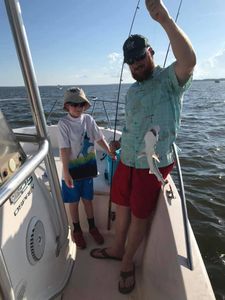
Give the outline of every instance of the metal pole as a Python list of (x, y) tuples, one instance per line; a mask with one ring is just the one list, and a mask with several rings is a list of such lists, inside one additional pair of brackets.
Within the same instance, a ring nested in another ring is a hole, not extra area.
[(1, 188), (0, 193), (0, 207), (6, 202), (13, 193), (25, 180), (37, 167), (43, 160), (47, 153), (49, 148), (49, 143), (47, 140), (43, 140), (40, 144), (40, 147), (37, 154), (31, 157), (33, 158), (28, 158), (26, 161), (15, 174), (15, 175), (8, 180)]
[(180, 188), (180, 194), (182, 206), (183, 222), (184, 222), (185, 238), (186, 245), (187, 257), (188, 263), (190, 270), (193, 270), (193, 264), (192, 255), (190, 238), (189, 229), (189, 224), (187, 211), (185, 194), (184, 189), (182, 174), (180, 164), (178, 155), (177, 151), (177, 147), (174, 142), (172, 146), (175, 155), (175, 159), (177, 168), (178, 177)]
[[(16, 49), (28, 95), (28, 99), (30, 104), (33, 117), (38, 137), (43, 139), (48, 137), (46, 123), (45, 118), (38, 87), (29, 46), (24, 24), (23, 23), (19, 1), (17, 0), (5, 0), (5, 4), (13, 36)], [(49, 151), (45, 159), (46, 169), (49, 176), (49, 180), (52, 193), (52, 196), (54, 200), (56, 213), (59, 217), (57, 221), (59, 223), (58, 230), (58, 235), (57, 240), (59, 240), (58, 248), (60, 248), (65, 242), (67, 238), (67, 219), (65, 210), (61, 196), (61, 191), (58, 177), (53, 155), (52, 156), (51, 144)]]

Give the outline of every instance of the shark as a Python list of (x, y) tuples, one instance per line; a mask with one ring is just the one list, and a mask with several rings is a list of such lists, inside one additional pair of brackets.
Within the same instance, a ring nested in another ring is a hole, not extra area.
[(144, 152), (139, 155), (138, 157), (140, 158), (146, 155), (149, 167), (149, 174), (154, 174), (157, 178), (162, 184), (164, 186), (167, 182), (163, 177), (158, 168), (157, 163), (157, 162), (161, 162), (160, 161), (155, 152), (155, 147), (158, 141), (159, 134), (159, 130), (160, 130), (159, 126), (156, 126), (147, 131), (144, 137), (145, 147)]

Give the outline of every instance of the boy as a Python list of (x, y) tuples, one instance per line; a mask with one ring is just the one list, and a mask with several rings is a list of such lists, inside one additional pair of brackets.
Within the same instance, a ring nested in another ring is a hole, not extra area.
[(91, 105), (82, 89), (77, 87), (72, 87), (65, 92), (64, 99), (64, 109), (69, 113), (58, 121), (58, 139), (60, 151), (60, 155), (63, 167), (62, 186), (62, 194), (64, 203), (69, 203), (69, 209), (73, 224), (73, 238), (77, 246), (82, 249), (86, 248), (86, 243), (80, 226), (78, 206), (81, 197), (84, 206), (88, 221), (89, 228), (89, 232), (98, 244), (104, 244), (104, 239), (95, 225), (95, 223), (92, 203), (93, 197), (93, 177), (97, 175), (97, 169), (94, 146), (95, 141), (113, 158), (115, 157), (111, 152), (108, 143), (106, 142), (102, 133), (91, 115), (84, 113)]

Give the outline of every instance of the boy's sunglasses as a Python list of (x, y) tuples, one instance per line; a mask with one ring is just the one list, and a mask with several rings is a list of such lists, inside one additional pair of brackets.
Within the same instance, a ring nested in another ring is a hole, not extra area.
[(85, 103), (87, 102), (75, 103), (68, 102), (69, 105), (73, 107), (83, 107), (87, 104)]
[(131, 58), (126, 59), (125, 63), (128, 63), (126, 64), (131, 65), (135, 63), (136, 62), (138, 62), (142, 60), (146, 57), (146, 51), (145, 53), (137, 57)]

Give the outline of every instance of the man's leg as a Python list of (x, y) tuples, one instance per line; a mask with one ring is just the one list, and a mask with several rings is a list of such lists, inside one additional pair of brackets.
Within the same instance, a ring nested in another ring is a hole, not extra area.
[[(143, 239), (146, 232), (147, 227), (149, 218), (145, 219), (137, 218), (132, 213), (131, 222), (128, 234), (127, 243), (125, 248), (125, 252), (123, 256), (121, 267), (121, 272), (128, 272), (133, 271), (134, 267), (134, 264), (133, 259), (135, 254)], [(129, 276), (125, 281), (121, 276), (120, 279), (119, 284), (120, 288), (128, 288), (134, 285), (135, 280), (134, 276)]]
[(149, 218), (143, 219), (135, 217), (132, 213), (131, 223), (129, 229), (126, 247), (122, 262), (121, 270), (124, 271), (128, 271), (132, 269), (133, 263), (133, 259), (135, 254), (143, 239), (146, 232), (147, 227)]
[(130, 208), (125, 206), (117, 205), (116, 208), (116, 219), (115, 234), (112, 246), (111, 247), (107, 249), (107, 253), (115, 256), (122, 257), (124, 253), (125, 245), (127, 237), (128, 230), (130, 223), (130, 217), (131, 219), (130, 212)]
[[(105, 251), (107, 255), (113, 257), (122, 258), (125, 250), (125, 245), (127, 237), (128, 230), (130, 223), (130, 208), (125, 206), (117, 205), (116, 208), (116, 215), (115, 234), (113, 240), (112, 245), (108, 247)], [(102, 252), (102, 248), (98, 248), (100, 249), (95, 249), (91, 251), (91, 255), (96, 258), (106, 257), (104, 256), (106, 255)]]
[(117, 168), (113, 178), (112, 185), (112, 197), (113, 201), (116, 205), (116, 212), (115, 231), (115, 235), (111, 246), (104, 250), (100, 249), (91, 251), (91, 255), (98, 258), (103, 257), (107, 258), (107, 255), (113, 257), (118, 258), (122, 258), (124, 252), (127, 235), (131, 219), (130, 206), (129, 200), (131, 185), (130, 187), (130, 183), (132, 172), (132, 168), (126, 166), (120, 161)]

